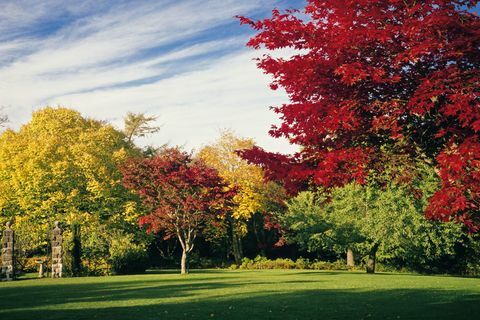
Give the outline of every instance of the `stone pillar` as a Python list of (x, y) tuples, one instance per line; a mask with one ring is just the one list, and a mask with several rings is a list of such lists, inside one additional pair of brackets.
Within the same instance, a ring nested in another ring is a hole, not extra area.
[(10, 227), (10, 222), (7, 221), (6, 228), (3, 232), (1, 254), (2, 265), (1, 266), (1, 276), (2, 280), (7, 281), (13, 280), (15, 278), (14, 257), (14, 231)]
[(62, 278), (63, 260), (62, 243), (63, 241), (62, 230), (59, 226), (59, 222), (57, 220), (55, 223), (55, 227), (52, 232), (52, 278)]
[(38, 277), (41, 278), (45, 277), (45, 267), (46, 261), (44, 259), (40, 259), (36, 261), (39, 266), (39, 273)]
[(352, 249), (350, 248), (348, 248), (347, 251), (347, 267), (353, 267), (355, 266), (354, 253)]

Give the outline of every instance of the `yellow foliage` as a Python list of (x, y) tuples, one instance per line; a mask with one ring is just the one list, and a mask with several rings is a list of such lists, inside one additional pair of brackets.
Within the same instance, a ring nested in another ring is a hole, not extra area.
[(260, 187), (263, 183), (263, 173), (261, 168), (250, 164), (239, 156), (235, 151), (249, 149), (254, 146), (254, 141), (251, 139), (246, 139), (237, 137), (230, 131), (223, 131), (218, 141), (214, 144), (207, 146), (200, 150), (199, 157), (209, 165), (217, 170), (222, 178), (230, 184), (237, 186), (242, 186), (249, 185), (253, 187)]
[(216, 169), (221, 177), (228, 183), (230, 188), (237, 188), (237, 193), (233, 200), (232, 217), (237, 221), (236, 226), (240, 234), (246, 234), (246, 223), (255, 212), (259, 211), (262, 207), (262, 190), (264, 183), (264, 178), (262, 169), (254, 165), (249, 164), (235, 152), (239, 150), (250, 149), (255, 145), (253, 139), (245, 139), (237, 137), (230, 131), (223, 131), (218, 141), (214, 144), (207, 146), (200, 150), (198, 157), (202, 159), (206, 164)]
[[(19, 131), (7, 130), (0, 137), (0, 221), (14, 220), (16, 231), (20, 227), (25, 228), (28, 223), (34, 224), (37, 231), (37, 240), (46, 237), (45, 232), (53, 225), (53, 221), (58, 220), (67, 223), (86, 220), (87, 215), (90, 219), (119, 220), (124, 216), (135, 216), (132, 205), (127, 203), (132, 200), (133, 195), (121, 186), (121, 174), (118, 167), (125, 159), (138, 153), (126, 140), (124, 134), (111, 126), (102, 122), (84, 118), (78, 112), (64, 108), (52, 108), (48, 107), (33, 113), (31, 122), (21, 127)], [(128, 223), (132, 223), (132, 218), (127, 218)]]
[(248, 220), (253, 213), (261, 209), (261, 202), (262, 198), (260, 193), (252, 187), (248, 185), (244, 185), (239, 189), (238, 193), (234, 196), (233, 200), (235, 204), (235, 207), (232, 214), (233, 218), (240, 220)]

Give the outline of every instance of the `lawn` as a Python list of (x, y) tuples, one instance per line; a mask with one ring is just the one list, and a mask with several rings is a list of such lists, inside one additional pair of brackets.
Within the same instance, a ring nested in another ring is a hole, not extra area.
[(372, 275), (344, 272), (279, 270), (247, 271), (201, 270), (193, 272), (187, 276), (181, 276), (171, 272), (152, 272), (144, 275), (58, 279), (29, 279), (0, 284), (0, 319), (50, 319), (116, 319), (140, 320), (150, 319), (322, 319), (473, 319), (480, 314), (480, 279), (451, 277), (398, 274), (378, 274)]

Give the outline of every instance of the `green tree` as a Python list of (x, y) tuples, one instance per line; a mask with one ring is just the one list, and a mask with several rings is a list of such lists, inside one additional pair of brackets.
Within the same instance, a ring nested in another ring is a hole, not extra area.
[(288, 201), (286, 214), (279, 216), (279, 221), (282, 226), (286, 227), (286, 232), (285, 236), (288, 242), (295, 243), (305, 250), (311, 251), (315, 251), (325, 246), (327, 241), (326, 232), (332, 228), (331, 224), (328, 220), (328, 214), (324, 198), (317, 193), (310, 191), (304, 191)]
[(287, 202), (287, 207), (286, 214), (279, 215), (279, 222), (285, 227), (284, 236), (289, 243), (294, 243), (300, 246), (301, 249), (311, 252), (318, 252), (324, 250), (332, 250), (340, 254), (347, 253), (347, 265), (354, 266), (353, 248), (364, 241), (357, 224), (355, 215), (346, 215), (339, 219), (331, 213), (332, 203), (329, 203), (325, 192), (319, 189), (317, 192), (307, 191), (302, 192)]
[(366, 262), (367, 272), (374, 272), (377, 255), (385, 262), (394, 261), (397, 266), (404, 266), (414, 269), (428, 269), (430, 264), (442, 257), (455, 254), (455, 246), (462, 238), (461, 228), (453, 224), (441, 224), (423, 219), (422, 211), (428, 197), (425, 195), (418, 199), (406, 188), (392, 183), (382, 188), (374, 185), (363, 187), (356, 184), (350, 184), (342, 188), (335, 189), (332, 193), (332, 200), (330, 206), (332, 221), (337, 229), (341, 230), (346, 225), (357, 231), (356, 235), (365, 240), (358, 245), (366, 255)]
[(367, 272), (374, 272), (377, 256), (383, 262), (390, 263), (397, 267), (405, 267), (422, 271), (432, 270), (435, 263), (447, 257), (455, 257), (457, 245), (462, 242), (464, 235), (459, 226), (451, 223), (443, 224), (423, 219), (423, 211), (429, 198), (438, 187), (438, 179), (431, 168), (419, 166), (419, 177), (408, 187), (396, 183), (392, 181), (381, 185), (371, 182), (364, 186), (352, 183), (342, 187), (332, 189), (328, 196), (328, 201), (321, 195), (310, 192), (301, 193), (289, 203), (287, 214), (282, 219), (288, 229), (290, 240), (302, 245), (310, 251), (315, 251), (328, 246), (340, 254), (349, 250), (356, 251), (365, 257)]

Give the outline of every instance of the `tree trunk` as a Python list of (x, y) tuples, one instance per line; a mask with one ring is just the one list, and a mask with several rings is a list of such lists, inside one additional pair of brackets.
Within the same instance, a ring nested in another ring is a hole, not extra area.
[(348, 248), (347, 251), (347, 267), (353, 267), (355, 266), (354, 253), (352, 249), (350, 248)]
[(235, 228), (232, 228), (232, 245), (233, 253), (235, 261), (236, 264), (239, 265), (242, 263), (243, 256), (243, 252), (242, 247), (241, 240), (237, 233), (235, 232)]
[(374, 244), (372, 247), (368, 256), (368, 258), (366, 266), (366, 272), (371, 274), (375, 273), (376, 255), (377, 250), (379, 245), (378, 244)]
[(242, 247), (241, 240), (236, 231), (236, 222), (232, 217), (228, 215), (227, 218), (229, 229), (229, 234), (231, 242), (232, 247), (232, 251), (236, 265), (240, 265), (242, 261), (243, 257), (243, 251)]
[[(257, 213), (255, 213), (255, 214), (252, 218), (252, 222), (254, 234), (257, 242), (257, 248), (261, 252), (259, 252), (261, 256), (265, 257), (266, 255), (266, 251), (265, 246), (266, 248), (265, 241), (266, 243), (265, 238), (263, 224), (263, 216)], [(262, 219), (261, 222), (258, 222), (259, 219)]]
[(72, 272), (73, 276), (80, 276), (81, 274), (81, 257), (82, 253), (81, 246), (81, 227), (79, 223), (75, 222), (71, 224), (72, 234), (72, 240), (73, 244), (72, 245), (71, 255), (72, 263)]
[(181, 274), (187, 274), (187, 265), (186, 267), (187, 261), (187, 253), (185, 249), (182, 251), (181, 262)]

